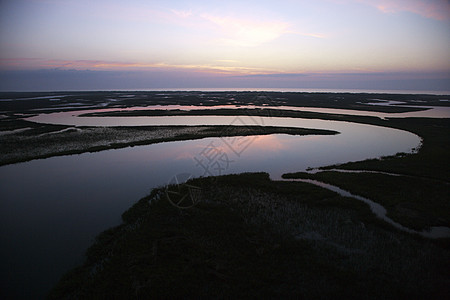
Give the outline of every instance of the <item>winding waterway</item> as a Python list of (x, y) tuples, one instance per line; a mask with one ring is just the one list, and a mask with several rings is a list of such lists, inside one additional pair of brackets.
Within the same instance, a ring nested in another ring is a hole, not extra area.
[(206, 106), (184, 105), (155, 105), (140, 107), (89, 109), (89, 110), (61, 112), (42, 114), (27, 119), (27, 120), (42, 123), (85, 126), (132, 126), (146, 125), (146, 122), (152, 122), (148, 117), (128, 117), (124, 116), (116, 117), (107, 117), (103, 116), (99, 117), (83, 117), (82, 114), (130, 111), (175, 110), (194, 111), (201, 110), (236, 109), (268, 109), (322, 113), (327, 114), (336, 114), (358, 116), (367, 116), (376, 117), (384, 119), (389, 118), (403, 118), (414, 117), (437, 118), (450, 118), (450, 107), (414, 106), (391, 105), (390, 103), (368, 103), (368, 105), (378, 105), (398, 107), (410, 107), (424, 109), (419, 111), (396, 113), (390, 113), (371, 111), (329, 108), (306, 107), (286, 106), (261, 106), (249, 105), (245, 106), (235, 105), (220, 105)]
[[(421, 144), (420, 137), (408, 132), (390, 128), (346, 122), (310, 119), (234, 116), (115, 117), (78, 117), (86, 111), (37, 115), (29, 120), (38, 122), (82, 126), (194, 125), (231, 125), (242, 126), (253, 125), (326, 129), (338, 131), (339, 135), (324, 135), (294, 136), (283, 134), (228, 138), (208, 138), (197, 140), (172, 142), (69, 156), (55, 157), (0, 167), (0, 188), (2, 198), (0, 212), (0, 235), (2, 242), (0, 255), (7, 258), (2, 269), (1, 289), (5, 295), (22, 298), (41, 298), (64, 272), (82, 262), (84, 252), (97, 234), (109, 227), (120, 224), (120, 214), (154, 187), (164, 185), (178, 174), (187, 173), (197, 176), (259, 171), (268, 172), (273, 179), (279, 179), (282, 173), (301, 171), (309, 167), (315, 167), (394, 154), (398, 152), (410, 152)], [(211, 152), (217, 154), (212, 160)]]

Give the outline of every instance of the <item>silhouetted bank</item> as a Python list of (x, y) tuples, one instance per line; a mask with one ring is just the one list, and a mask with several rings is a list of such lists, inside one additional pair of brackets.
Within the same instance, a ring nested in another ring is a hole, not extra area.
[[(449, 294), (448, 275), (450, 251), (447, 243), (430, 241), (398, 232), (373, 216), (365, 205), (353, 199), (341, 197), (335, 193), (304, 183), (271, 181), (266, 173), (257, 173), (195, 179), (184, 185), (155, 189), (122, 215), (122, 225), (103, 232), (89, 249), (84, 264), (65, 275), (49, 296), (50, 299), (85, 299), (114, 298), (118, 299), (207, 297), (220, 298), (281, 298), (292, 297), (310, 299), (326, 298), (331, 299), (438, 299)], [(169, 191), (174, 189), (189, 195), (173, 206), (169, 200), (171, 196)]]

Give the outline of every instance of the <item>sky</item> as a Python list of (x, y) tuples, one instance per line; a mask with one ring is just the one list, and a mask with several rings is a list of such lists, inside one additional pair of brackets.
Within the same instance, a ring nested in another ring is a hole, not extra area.
[(450, 91), (450, 0), (444, 0), (263, 0), (191, 1), (97, 0), (0, 0), (0, 90), (100, 90), (194, 88), (284, 88), (422, 90)]

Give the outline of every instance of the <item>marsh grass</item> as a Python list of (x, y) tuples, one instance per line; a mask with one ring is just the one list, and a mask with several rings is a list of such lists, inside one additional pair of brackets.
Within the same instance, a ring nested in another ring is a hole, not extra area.
[(439, 297), (449, 292), (449, 250), (441, 245), (383, 227), (366, 206), (352, 199), (341, 197), (334, 193), (306, 183), (271, 181), (266, 173), (258, 173), (195, 179), (189, 183), (202, 189), (202, 200), (191, 209), (181, 210), (171, 205), (165, 197), (164, 187), (155, 190), (123, 214), (123, 224), (102, 233), (88, 251), (85, 264), (66, 275), (51, 293), (50, 299), (71, 298), (95, 299), (100, 298), (181, 298), (190, 297), (227, 298), (283, 298), (290, 297), (310, 299), (352, 298), (365, 299), (414, 299)]
[(224, 135), (231, 136), (261, 135), (281, 133), (296, 135), (333, 135), (338, 133), (334, 131), (313, 129), (249, 126), (148, 126), (126, 127), (75, 127), (41, 124), (19, 120), (0, 120), (0, 128), (7, 130), (13, 130), (23, 128), (31, 128), (23, 132), (0, 137), (0, 165), (3, 165), (49, 157), (99, 151), (173, 141), (199, 139), (209, 137), (220, 137)]
[(364, 197), (381, 204), (387, 211), (387, 216), (397, 222), (407, 227), (418, 230), (422, 230), (434, 226), (443, 226), (450, 227), (450, 203), (449, 188), (448, 184), (437, 181), (405, 176), (392, 176), (384, 174), (362, 173), (346, 173), (325, 171), (312, 174), (300, 172), (298, 173), (284, 174), (282, 178), (300, 178), (317, 180), (335, 185), (343, 189)]

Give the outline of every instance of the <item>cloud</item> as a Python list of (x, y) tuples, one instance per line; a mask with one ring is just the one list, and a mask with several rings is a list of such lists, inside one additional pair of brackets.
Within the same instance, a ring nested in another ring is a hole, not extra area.
[(221, 16), (209, 14), (202, 14), (201, 18), (210, 22), (223, 37), (216, 40), (222, 44), (231, 46), (250, 47), (255, 47), (272, 41), (286, 34), (293, 34), (303, 36), (318, 38), (325, 38), (325, 35), (318, 33), (313, 33), (303, 32), (292, 28), (293, 24), (279, 20), (256, 20), (249, 17), (238, 17)]
[(357, 2), (361, 2), (375, 7), (381, 11), (385, 13), (395, 13), (403, 11), (411, 12), (428, 18), (439, 20), (450, 20), (450, 1), (446, 0), (379, 0), (356, 0)]
[(289, 23), (281, 21), (258, 21), (249, 19), (229, 17), (225, 17), (208, 14), (202, 14), (201, 17), (215, 25), (216, 28), (221, 32), (224, 37), (218, 40), (224, 44), (236, 46), (251, 47), (258, 46), (276, 39), (287, 32), (290, 25)]
[(241, 76), (242, 77), (246, 77), (251, 78), (249, 77), (258, 78), (284, 78), (288, 79), (291, 78), (295, 78), (307, 76), (311, 76), (311, 74), (307, 73), (266, 73), (262, 74), (253, 74)]
[(227, 15), (219, 13), (213, 13), (199, 8), (185, 9), (178, 9), (168, 6), (165, 8), (160, 7), (156, 8), (150, 5), (131, 6), (115, 4), (112, 4), (97, 10), (101, 13), (100, 17), (112, 20), (120, 20), (132, 22), (139, 22), (155, 24), (168, 24), (178, 26), (184, 29), (189, 28), (193, 28), (200, 31), (212, 31), (215, 36), (219, 36), (215, 40), (224, 45), (247, 47), (254, 47), (274, 40), (285, 34), (292, 34), (320, 38), (325, 37), (319, 33), (313, 33), (305, 32), (292, 28), (292, 24), (284, 21), (264, 18), (256, 18), (251, 15)]
[(300, 32), (300, 31), (291, 30), (286, 32), (289, 33), (304, 36), (316, 38), (326, 38), (327, 36), (325, 34), (315, 33)]
[(152, 63), (142, 62), (126, 62), (114, 61), (92, 60), (58, 60), (50, 59), (28, 58), (16, 58), (12, 59), (0, 59), (0, 69), (7, 70), (36, 70), (40, 69), (79, 70), (94, 70), (103, 71), (120, 70), (124, 71), (149, 70), (190, 70), (196, 72), (202, 72), (220, 74), (245, 75), (252, 74), (263, 74), (271, 71), (271, 70), (241, 66), (233, 66), (236, 61), (230, 60), (216, 60), (217, 64), (174, 64), (163, 62), (156, 62)]
[(240, 63), (239, 61), (230, 59), (219, 59), (214, 61), (217, 61), (215, 62), (224, 63), (228, 63), (226, 64), (232, 63), (230, 64), (236, 63)]
[(177, 16), (183, 18), (187, 18), (193, 15), (192, 11), (190, 10), (182, 11), (184, 10), (178, 10), (172, 9), (171, 12), (175, 14)]

